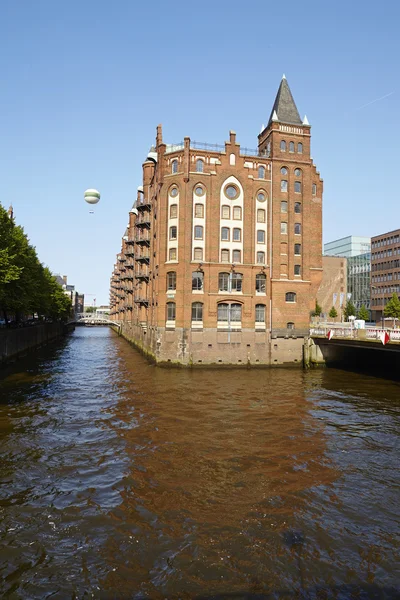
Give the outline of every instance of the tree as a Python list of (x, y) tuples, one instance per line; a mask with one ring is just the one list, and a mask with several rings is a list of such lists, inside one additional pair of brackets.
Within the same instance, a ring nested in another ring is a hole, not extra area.
[(365, 306), (364, 303), (360, 308), (358, 314), (358, 319), (364, 320), (365, 321), (369, 321), (370, 317), (369, 311), (368, 310)]
[(311, 312), (311, 316), (317, 316), (319, 317), (321, 315), (322, 309), (320, 305), (319, 305), (317, 300), (316, 299), (315, 305), (315, 309)]
[(400, 317), (400, 301), (396, 293), (393, 293), (392, 297), (391, 298), (387, 304), (384, 310), (384, 313), (386, 317), (390, 317), (394, 319), (399, 319)]
[(331, 319), (335, 319), (338, 315), (338, 314), (334, 306), (333, 305), (329, 312), (329, 316)]
[(356, 316), (356, 309), (353, 303), (349, 300), (346, 305), (344, 311), (344, 316), (346, 321), (348, 320), (349, 316)]

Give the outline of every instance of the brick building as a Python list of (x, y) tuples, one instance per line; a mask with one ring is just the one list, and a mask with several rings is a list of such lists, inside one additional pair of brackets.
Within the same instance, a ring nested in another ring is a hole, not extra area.
[(169, 145), (163, 141), (161, 125), (157, 127), (156, 146), (152, 147), (143, 166), (143, 184), (138, 189), (138, 197), (130, 213), (129, 222), (111, 281), (111, 317), (122, 322), (122, 333), (161, 362), (176, 362), (186, 364), (269, 364), (302, 361), (302, 338), (308, 331), (310, 310), (314, 308), (316, 295), (322, 278), (322, 181), (310, 156), (310, 126), (306, 117), (301, 120), (286, 79), (282, 78), (267, 126), (259, 133), (257, 150), (241, 148), (232, 130), (224, 146), (196, 143), (186, 137), (182, 143)]
[(380, 322), (382, 319), (384, 308), (394, 293), (400, 294), (400, 228), (371, 238), (371, 298), (372, 320)]

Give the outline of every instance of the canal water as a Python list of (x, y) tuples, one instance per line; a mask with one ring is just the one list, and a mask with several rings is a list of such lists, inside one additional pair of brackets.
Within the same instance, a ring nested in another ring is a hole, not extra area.
[(400, 591), (399, 483), (398, 454), (400, 447), (400, 384), (373, 377), (329, 369), (310, 371), (286, 369), (254, 370), (167, 370), (153, 367), (124, 340), (107, 328), (78, 328), (69, 338), (2, 373), (0, 384), (0, 594), (6, 598), (300, 598), (398, 598)]

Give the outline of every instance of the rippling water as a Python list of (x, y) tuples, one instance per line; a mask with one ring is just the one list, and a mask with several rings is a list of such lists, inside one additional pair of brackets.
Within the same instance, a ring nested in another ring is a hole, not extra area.
[(0, 384), (0, 519), (0, 590), (4, 598), (259, 598), (263, 597), (344, 598), (396, 598), (400, 588), (399, 486), (398, 453), (400, 442), (400, 385), (388, 381), (334, 370), (163, 370), (150, 365), (122, 339), (106, 328), (80, 328), (60, 346), (43, 350), (38, 356), (3, 374)]

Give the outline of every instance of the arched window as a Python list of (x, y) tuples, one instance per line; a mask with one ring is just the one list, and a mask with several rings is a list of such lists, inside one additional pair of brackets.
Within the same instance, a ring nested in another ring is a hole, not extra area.
[(203, 304), (199, 302), (195, 302), (193, 303), (192, 304), (192, 316), (191, 320), (194, 321), (198, 322), (203, 320)]
[(288, 322), (287, 325), (287, 329), (290, 329), (291, 330), (295, 329), (295, 324), (292, 322)]
[(287, 192), (288, 188), (288, 184), (287, 180), (281, 180), (281, 192)]
[(176, 204), (171, 204), (170, 207), (170, 218), (177, 218), (178, 212), (178, 205)]
[(196, 203), (195, 206), (194, 216), (197, 218), (204, 218), (204, 205), (199, 203)]
[(235, 303), (219, 303), (218, 306), (218, 314), (217, 318), (219, 322), (223, 322), (234, 323), (241, 322), (241, 316), (242, 308), (241, 304)]
[(294, 152), (295, 150), (295, 146), (294, 142), (290, 142), (289, 145), (289, 152)]
[(234, 273), (221, 272), (219, 275), (219, 291), (230, 292), (242, 292), (242, 287), (243, 275), (240, 273)]
[(230, 219), (230, 207), (227, 205), (223, 205), (221, 208), (221, 218), (224, 219)]
[(281, 222), (281, 234), (286, 235), (287, 235), (287, 222)]
[(287, 292), (285, 296), (286, 303), (287, 302), (295, 303), (296, 301), (296, 293), (292, 292)]
[(225, 272), (221, 272), (220, 274), (219, 272), (219, 291), (224, 291), (228, 292), (229, 290), (229, 284), (230, 274)]
[(192, 272), (192, 291), (201, 291), (203, 290), (203, 286), (204, 274), (202, 271), (196, 271)]
[(287, 201), (281, 201), (281, 212), (286, 213), (287, 213), (288, 208), (288, 204)]
[(297, 235), (301, 234), (301, 223), (295, 223), (294, 228), (294, 233)]
[(286, 150), (286, 141), (282, 140), (280, 143), (280, 150), (283, 152), (287, 151)]
[(257, 222), (260, 223), (265, 223), (266, 214), (264, 209), (257, 209)]
[(263, 166), (259, 166), (258, 171), (258, 178), (260, 179), (264, 179), (265, 177), (265, 167)]
[(177, 238), (177, 227), (175, 226), (171, 226), (169, 230), (169, 239), (172, 240), (176, 240)]
[(202, 261), (203, 259), (203, 249), (201, 248), (194, 248), (194, 260), (198, 261)]
[(224, 241), (229, 241), (230, 237), (230, 229), (227, 227), (222, 227), (221, 230), (221, 240)]
[(221, 252), (221, 262), (229, 262), (229, 250), (227, 249), (222, 249)]
[(260, 244), (264, 244), (265, 242), (265, 231), (263, 230), (257, 230), (257, 243)]
[(267, 292), (266, 291), (266, 275), (262, 273), (258, 273), (260, 274), (256, 274), (256, 292), (263, 293)]
[(265, 305), (263, 304), (257, 304), (255, 308), (255, 319), (256, 323), (265, 323)]
[(299, 181), (295, 181), (294, 186), (294, 191), (297, 193), (301, 193), (301, 182)]
[(194, 239), (197, 239), (202, 240), (203, 238), (203, 227), (201, 226), (196, 225), (194, 228)]
[(241, 220), (242, 216), (242, 210), (240, 206), (237, 206), (233, 207), (233, 219), (236, 220)]
[(232, 237), (232, 241), (239, 242), (241, 241), (241, 229), (239, 228), (233, 228)]
[(199, 159), (197, 159), (196, 162), (196, 172), (200, 172), (202, 173), (204, 169), (204, 164), (203, 160)]
[(232, 262), (235, 263), (241, 263), (241, 251), (239, 250), (233, 250), (232, 255)]
[(258, 251), (257, 254), (257, 263), (260, 264), (265, 264), (265, 252), (261, 251)]
[(167, 290), (176, 290), (176, 272), (168, 272), (167, 275)]
[(172, 174), (177, 173), (178, 169), (178, 160), (173, 160), (171, 164), (172, 168)]
[(300, 212), (301, 214), (301, 203), (299, 202), (295, 202), (294, 207), (294, 212), (299, 214)]
[(176, 306), (175, 302), (168, 302), (166, 306), (167, 308), (167, 321), (175, 321), (176, 317)]
[(294, 173), (296, 177), (300, 177), (302, 176), (302, 172), (300, 168), (296, 168), (294, 171)]
[(297, 149), (298, 153), (303, 153), (303, 145), (302, 143), (298, 143)]

